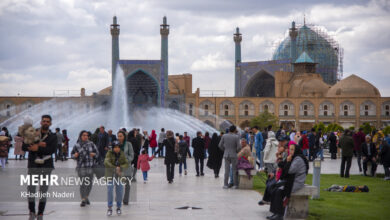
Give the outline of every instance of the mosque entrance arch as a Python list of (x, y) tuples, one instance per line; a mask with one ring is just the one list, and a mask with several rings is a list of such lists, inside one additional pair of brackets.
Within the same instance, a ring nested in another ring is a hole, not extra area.
[(139, 70), (127, 76), (126, 82), (128, 99), (129, 101), (129, 105), (130, 109), (139, 108), (145, 108), (159, 105), (159, 101), (160, 93), (159, 85), (156, 79), (152, 76), (143, 70)]
[(274, 97), (275, 95), (275, 79), (271, 74), (264, 70), (261, 70), (255, 74), (249, 79), (247, 84), (245, 87), (244, 91), (243, 96), (248, 97)]

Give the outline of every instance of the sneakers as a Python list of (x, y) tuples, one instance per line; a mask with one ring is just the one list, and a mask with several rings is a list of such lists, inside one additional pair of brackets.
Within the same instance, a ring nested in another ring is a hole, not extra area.
[(116, 212), (119, 217), (122, 213), (121, 214), (121, 210), (122, 209), (118, 208), (117, 207)]
[(107, 211), (107, 216), (111, 216), (112, 214), (112, 209), (110, 207)]
[(90, 205), (90, 202), (88, 198), (86, 200), (86, 204), (89, 205)]
[(228, 189), (229, 187), (225, 185), (224, 184), (223, 189)]
[(41, 214), (37, 216), (37, 220), (43, 220), (43, 215)]
[(184, 170), (184, 175), (187, 175), (187, 170)]
[(239, 189), (239, 187), (237, 186), (233, 186), (233, 189)]
[(87, 203), (86, 200), (83, 199), (80, 204), (80, 207), (85, 207)]
[(202, 173), (201, 172), (201, 176), (204, 176), (206, 174)]

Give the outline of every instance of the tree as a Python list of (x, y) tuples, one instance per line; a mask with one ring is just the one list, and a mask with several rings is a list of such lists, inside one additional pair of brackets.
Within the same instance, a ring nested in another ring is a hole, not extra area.
[(344, 128), (341, 126), (335, 123), (331, 123), (333, 124), (329, 124), (326, 128), (325, 131), (328, 132), (340, 131), (344, 131)]
[(324, 122), (320, 122), (319, 124), (314, 125), (314, 127), (313, 127), (317, 133), (318, 132), (319, 132), (320, 129), (323, 133), (324, 132), (326, 131), (326, 128), (324, 124), (322, 123)]
[(277, 117), (273, 114), (272, 114), (267, 111), (263, 111), (265, 112), (261, 113), (257, 116), (252, 119), (251, 118), (250, 125), (251, 127), (258, 126), (260, 130), (261, 129), (262, 129), (269, 126), (270, 125), (272, 125), (273, 128), (277, 128), (279, 123), (279, 121)]
[(387, 136), (389, 133), (390, 135), (390, 126), (386, 126), (383, 130), (384, 135)]
[(371, 133), (375, 128), (368, 123), (367, 122), (365, 123), (359, 127), (362, 128), (363, 128), (364, 135), (365, 134), (371, 134)]

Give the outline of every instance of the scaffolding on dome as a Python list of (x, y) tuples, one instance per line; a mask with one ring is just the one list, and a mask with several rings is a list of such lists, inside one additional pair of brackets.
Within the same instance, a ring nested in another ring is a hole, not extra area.
[[(298, 55), (304, 51), (308, 52), (309, 56), (317, 63), (317, 73), (321, 74), (325, 82), (333, 84), (340, 80), (343, 75), (343, 49), (335, 39), (329, 35), (325, 28), (306, 23), (305, 25), (298, 25), (296, 26), (298, 33), (296, 44)], [(290, 52), (291, 42), (290, 37), (287, 35), (283, 40), (279, 42), (277, 47), (274, 51), (272, 58), (273, 60), (292, 59)], [(290, 61), (294, 62), (295, 60)]]

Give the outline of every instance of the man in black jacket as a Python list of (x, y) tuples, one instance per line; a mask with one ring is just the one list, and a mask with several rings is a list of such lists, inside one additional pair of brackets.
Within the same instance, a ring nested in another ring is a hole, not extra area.
[(370, 162), (371, 162), (371, 175), (374, 176), (376, 171), (376, 160), (377, 152), (375, 144), (371, 142), (371, 137), (367, 135), (365, 139), (366, 139), (365, 143), (362, 144), (361, 149), (362, 149), (363, 167), (364, 176), (367, 176), (366, 171), (367, 173), (367, 163)]
[(105, 130), (104, 126), (100, 126), (99, 131), (99, 132), (97, 135), (97, 143), (96, 145), (99, 151), (99, 159), (100, 161), (104, 161), (106, 154), (109, 148), (109, 138), (108, 134)]
[[(204, 176), (203, 167), (204, 169), (204, 160), (205, 154), (204, 156), (205, 142), (203, 138), (202, 139), (202, 134), (199, 130), (197, 133), (197, 137), (192, 140), (192, 144), (193, 150), (194, 148), (193, 154), (195, 161), (197, 177), (202, 176)], [(200, 172), (199, 169), (199, 163), (200, 165)]]
[(312, 128), (311, 131), (308, 136), (309, 148), (309, 161), (313, 161), (316, 157), (316, 132), (314, 128)]
[[(45, 177), (49, 176), (54, 168), (52, 154), (56, 153), (57, 143), (57, 139), (56, 135), (51, 132), (49, 128), (51, 125), (52, 119), (50, 115), (43, 115), (41, 118), (41, 128), (39, 129), (40, 137), (40, 141), (37, 143), (29, 145), (24, 143), (22, 146), (23, 151), (29, 151), (28, 162), (28, 175), (42, 175), (39, 177)], [(46, 197), (44, 196), (39, 198), (38, 214), (37, 219), (43, 219), (43, 213), (45, 208), (46, 202)], [(30, 213), (30, 220), (35, 218), (35, 196), (30, 196), (28, 200), (29, 207)], [(39, 189), (40, 195), (45, 195), (48, 190), (48, 183), (40, 185)], [(27, 189), (30, 195), (35, 194), (36, 190), (36, 185), (28, 185)]]

